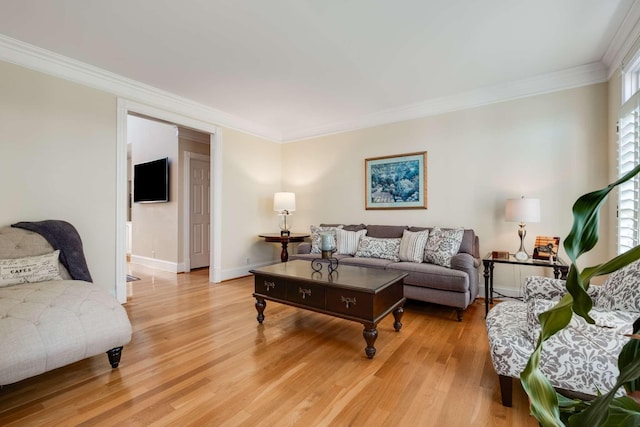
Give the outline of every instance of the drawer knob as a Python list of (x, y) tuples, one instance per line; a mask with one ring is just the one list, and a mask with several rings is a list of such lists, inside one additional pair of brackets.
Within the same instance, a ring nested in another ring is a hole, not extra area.
[(275, 284), (274, 282), (270, 282), (265, 280), (264, 283), (267, 292), (268, 292), (272, 289), (274, 289), (276, 285)]
[(300, 287), (299, 288), (299, 293), (302, 294), (302, 299), (305, 299), (307, 295), (308, 296), (311, 296), (311, 289), (304, 289)]
[(342, 296), (341, 298), (341, 302), (345, 303), (347, 309), (350, 308), (351, 305), (356, 305), (356, 299), (355, 297), (351, 298), (352, 297), (346, 297)]

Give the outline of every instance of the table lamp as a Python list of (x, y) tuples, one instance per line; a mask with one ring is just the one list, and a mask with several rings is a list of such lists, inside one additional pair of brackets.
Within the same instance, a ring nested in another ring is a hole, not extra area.
[(274, 211), (278, 212), (281, 217), (280, 226), (281, 232), (281, 236), (290, 236), (290, 229), (291, 221), (287, 222), (287, 218), (296, 208), (295, 197), (295, 193), (289, 192), (278, 192), (274, 194)]
[(524, 261), (530, 258), (524, 247), (524, 239), (526, 235), (525, 227), (527, 222), (532, 223), (536, 223), (540, 221), (540, 199), (527, 199), (523, 196), (518, 199), (508, 199), (506, 203), (505, 215), (506, 221), (515, 222), (519, 222), (518, 235), (520, 239), (520, 249), (513, 255), (517, 260)]

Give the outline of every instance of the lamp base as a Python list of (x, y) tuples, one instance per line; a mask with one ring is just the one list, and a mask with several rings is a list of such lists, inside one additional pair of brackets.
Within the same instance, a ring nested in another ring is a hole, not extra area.
[(289, 237), (290, 235), (290, 231), (288, 230), (281, 230), (280, 234), (281, 236), (282, 237), (286, 237), (284, 236)]
[(519, 226), (518, 233), (520, 240), (520, 245), (519, 249), (514, 255), (515, 258), (520, 261), (525, 261), (529, 259), (529, 256), (524, 247), (524, 239), (526, 235), (525, 223), (520, 223)]
[(523, 251), (519, 251), (514, 254), (514, 258), (517, 260), (521, 261), (525, 261), (529, 259), (529, 255), (525, 252)]

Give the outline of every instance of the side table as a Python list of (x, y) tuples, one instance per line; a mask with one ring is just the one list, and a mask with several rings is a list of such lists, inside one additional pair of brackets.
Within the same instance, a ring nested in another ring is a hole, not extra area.
[(530, 258), (527, 260), (521, 261), (516, 259), (513, 254), (510, 254), (508, 259), (504, 258), (493, 258), (491, 252), (483, 258), (485, 293), (485, 317), (489, 310), (489, 304), (493, 304), (493, 292), (494, 277), (493, 272), (495, 264), (503, 264), (524, 265), (542, 267), (549, 267), (553, 268), (554, 276), (556, 278), (566, 279), (570, 267), (558, 256), (555, 261), (547, 261)]
[(303, 242), (305, 238), (311, 237), (309, 234), (296, 233), (292, 233), (288, 236), (281, 236), (280, 233), (265, 233), (258, 236), (265, 239), (265, 242), (276, 243), (280, 243), (282, 247), (281, 256), (281, 262), (288, 262), (288, 244), (296, 242)]

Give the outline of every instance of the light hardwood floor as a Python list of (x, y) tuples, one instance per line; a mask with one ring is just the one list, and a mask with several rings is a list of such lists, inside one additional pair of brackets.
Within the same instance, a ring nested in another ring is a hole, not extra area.
[(371, 360), (365, 358), (361, 324), (268, 302), (262, 327), (256, 322), (251, 276), (214, 285), (207, 282), (208, 270), (176, 275), (130, 265), (131, 273), (143, 279), (129, 284), (129, 298), (126, 307), (134, 328), (133, 341), (124, 348), (120, 368), (112, 370), (103, 354), (0, 389), (0, 426), (74, 425), (263, 426), (536, 426), (537, 422), (529, 415), (526, 396), (519, 385), (514, 384), (513, 409), (500, 405), (498, 382), (490, 360), (484, 322), (483, 300), (478, 300), (466, 311), (463, 322), (456, 322), (454, 309), (409, 301), (406, 305), (401, 332), (393, 331), (393, 315), (380, 322), (376, 356)]

